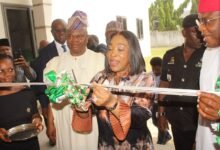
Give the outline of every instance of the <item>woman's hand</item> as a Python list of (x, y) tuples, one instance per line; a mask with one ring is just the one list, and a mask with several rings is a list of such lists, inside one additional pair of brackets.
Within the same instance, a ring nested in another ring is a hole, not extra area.
[[(87, 100), (87, 96), (83, 96), (83, 99), (81, 104), (78, 105), (80, 106), (75, 105), (71, 105), (74, 106), (72, 108), (76, 110), (78, 112), (88, 112), (89, 108), (91, 105), (91, 101), (87, 101), (86, 98)], [(90, 91), (90, 90), (89, 86), (86, 90), (86, 95), (88, 95)]]
[(12, 141), (8, 138), (8, 134), (7, 130), (3, 129), (5, 128), (0, 128), (0, 139), (4, 141), (5, 142), (10, 142)]
[(80, 105), (82, 106), (73, 105), (73, 109), (74, 109), (78, 112), (83, 112), (81, 113), (86, 112), (88, 112), (89, 108), (91, 105), (91, 101), (86, 101), (82, 104)]
[(117, 104), (117, 97), (114, 95), (109, 91), (103, 87), (96, 83), (91, 84), (93, 85), (93, 91), (92, 100), (95, 105), (99, 106), (103, 106), (107, 108), (108, 108), (112, 107), (116, 102)]
[(44, 126), (43, 126), (42, 122), (42, 118), (40, 117), (35, 117), (34, 119), (33, 117), (32, 123), (37, 127), (38, 131), (38, 132), (42, 131)]
[(220, 97), (214, 94), (204, 92), (200, 92), (199, 94), (198, 92), (198, 110), (200, 115), (204, 118), (212, 121), (216, 121), (220, 119)]

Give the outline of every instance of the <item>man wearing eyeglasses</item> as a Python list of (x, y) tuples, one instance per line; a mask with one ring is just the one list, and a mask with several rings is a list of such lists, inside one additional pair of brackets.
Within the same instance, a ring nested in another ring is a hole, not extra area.
[[(49, 44), (45, 47), (40, 50), (39, 57), (30, 65), (33, 67), (37, 74), (37, 78), (35, 82), (43, 82), (43, 70), (46, 66), (47, 62), (53, 58), (54, 57), (62, 54), (68, 51), (69, 51), (68, 47), (66, 44), (66, 24), (64, 20), (60, 19), (57, 19), (53, 21), (51, 25), (51, 32), (54, 38), (54, 41)], [(46, 88), (46, 86), (35, 86), (33, 88), (40, 102), (42, 109), (42, 113), (44, 117), (46, 125), (47, 123), (47, 119), (48, 109), (47, 109), (49, 101), (48, 97), (46, 96), (44, 92)], [(54, 139), (50, 139), (50, 144), (51, 146), (55, 145), (56, 141)]]
[[(220, 92), (220, 0), (200, 0), (198, 8), (199, 16), (199, 20), (197, 23), (199, 24), (199, 28), (202, 32), (204, 36), (204, 41), (206, 42), (207, 48), (205, 51), (202, 61), (202, 66), (200, 78), (200, 87), (201, 91), (216, 91)], [(216, 95), (204, 92), (200, 92), (198, 98), (199, 102), (198, 106), (199, 116), (198, 126), (196, 140), (196, 150), (215, 150), (220, 149), (219, 137), (220, 133), (218, 128), (220, 127), (220, 97)]]

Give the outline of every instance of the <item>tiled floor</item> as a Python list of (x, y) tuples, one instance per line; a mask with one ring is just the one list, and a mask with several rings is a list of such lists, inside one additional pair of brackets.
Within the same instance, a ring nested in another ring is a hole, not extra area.
[[(50, 147), (48, 143), (48, 139), (45, 132), (45, 128), (42, 133), (39, 134), (39, 140), (41, 148), (41, 150), (57, 150), (56, 147)], [(165, 145), (154, 144), (155, 146), (155, 150), (174, 150), (173, 140), (171, 140)], [(157, 128), (152, 124), (151, 119), (148, 121), (148, 125), (152, 135), (154, 143), (156, 143), (157, 139)]]

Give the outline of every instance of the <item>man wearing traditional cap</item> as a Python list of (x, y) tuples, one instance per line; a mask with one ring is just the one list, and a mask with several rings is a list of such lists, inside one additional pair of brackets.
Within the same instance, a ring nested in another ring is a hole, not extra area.
[(106, 43), (107, 45), (113, 33), (114, 34), (116, 32), (124, 31), (123, 30), (123, 24), (121, 22), (115, 21), (110, 21), (106, 26), (105, 35), (106, 39)]
[[(200, 38), (198, 38), (197, 31), (196, 19), (198, 19), (198, 14), (192, 14), (187, 16), (183, 19), (182, 26), (182, 34), (185, 40), (183, 45), (170, 50), (166, 52), (163, 58), (161, 79), (159, 87), (177, 88), (186, 89), (199, 89), (199, 77), (201, 65), (201, 59), (203, 55), (205, 49), (202, 45)], [(196, 105), (197, 101), (196, 97), (179, 96), (163, 95), (159, 95), (159, 99), (158, 103), (159, 107), (158, 114), (158, 128), (162, 131), (166, 131), (167, 125), (166, 118), (169, 121), (173, 135), (174, 143), (176, 150), (192, 150), (193, 146), (195, 142), (195, 138), (197, 126), (197, 122), (198, 114)], [(167, 105), (161, 107), (161, 102), (166, 102)]]
[(121, 22), (115, 21), (110, 21), (106, 26), (105, 35), (106, 39), (106, 44), (103, 44), (103, 43), (97, 45), (96, 48), (96, 52), (100, 52), (104, 54), (105, 54), (107, 50), (107, 46), (105, 45), (110, 41), (111, 35), (112, 35), (116, 32), (124, 31), (123, 30), (123, 24)]
[[(200, 88), (203, 92), (204, 90), (209, 91), (220, 91), (220, 0), (200, 0), (198, 5), (199, 19), (199, 27), (202, 32), (204, 36), (204, 40), (206, 43), (207, 48), (203, 56), (202, 62), (202, 66), (200, 78)], [(196, 140), (196, 150), (220, 150), (220, 143), (219, 130), (220, 116), (220, 97), (216, 95), (208, 93), (201, 92), (198, 99), (199, 101), (199, 105), (198, 109), (199, 113), (199, 119)]]
[[(81, 11), (76, 11), (68, 21), (67, 30), (67, 44), (70, 50), (70, 52), (65, 53), (59, 56), (54, 58), (47, 63), (44, 73), (53, 70), (59, 73), (63, 71), (71, 72), (75, 78), (78, 83), (89, 83), (93, 76), (98, 72), (104, 69), (104, 57), (102, 54), (93, 52), (93, 51), (87, 49), (88, 36), (87, 29), (87, 14)], [(69, 103), (64, 102), (60, 104), (51, 104), (51, 107), (49, 107), (48, 120), (48, 134), (50, 138), (56, 138), (57, 142), (57, 149), (62, 150), (97, 150), (98, 144), (98, 132), (97, 121), (95, 117), (93, 117), (93, 131), (90, 133), (81, 134), (74, 131), (72, 128), (71, 124), (74, 113)]]
[[(27, 82), (26, 78), (31, 81), (32, 81), (36, 79), (36, 75), (35, 71), (31, 68), (25, 60), (25, 58), (21, 55), (23, 54), (18, 53), (17, 52), (18, 56), (14, 56), (14, 62), (16, 74), (16, 82)], [(8, 39), (4, 38), (2, 39), (0, 39), (0, 54), (4, 54), (9, 55), (13, 57), (13, 55)]]

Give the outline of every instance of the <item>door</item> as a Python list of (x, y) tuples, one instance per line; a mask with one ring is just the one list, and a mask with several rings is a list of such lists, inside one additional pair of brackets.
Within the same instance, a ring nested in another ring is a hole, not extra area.
[(21, 6), (11, 5), (3, 5), (4, 14), (4, 18), (7, 36), (9, 38), (10, 42), (13, 52), (17, 51), (21, 51), (23, 56), (24, 56), (27, 61), (30, 61), (35, 58), (35, 54), (36, 48), (34, 32), (33, 28), (33, 24), (32, 11), (30, 7)]

